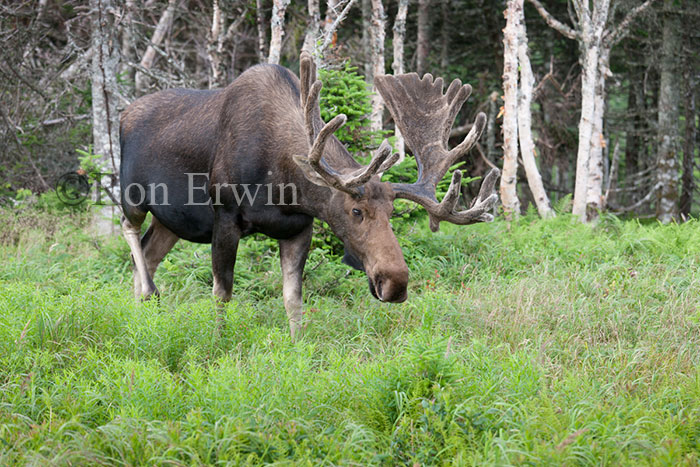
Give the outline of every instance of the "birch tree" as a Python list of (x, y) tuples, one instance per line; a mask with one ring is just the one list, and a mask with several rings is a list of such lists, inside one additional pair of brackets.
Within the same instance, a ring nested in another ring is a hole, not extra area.
[(213, 0), (212, 11), (212, 23), (207, 42), (207, 54), (210, 66), (209, 73), (209, 89), (222, 86), (225, 76), (222, 57), (223, 47), (224, 23), (225, 19), (220, 8), (218, 0)]
[[(119, 58), (118, 40), (116, 30), (114, 5), (111, 0), (90, 0), (92, 20), (92, 57), (91, 80), (93, 139), (93, 153), (99, 156), (97, 163), (101, 172), (114, 174), (98, 182), (117, 198), (119, 165), (120, 161), (118, 96), (117, 77)], [(100, 210), (96, 218), (97, 228), (100, 233), (113, 233), (114, 227), (112, 220), (115, 213), (113, 204), (107, 201), (107, 206)]]
[(531, 105), (533, 93), (534, 78), (528, 54), (528, 43), (523, 6), (524, 0), (516, 0), (515, 12), (518, 16), (517, 27), (517, 58), (520, 77), (518, 92), (518, 131), (522, 160), (529, 186), (540, 216), (544, 218), (554, 215), (538, 169), (535, 158), (535, 147), (532, 136), (531, 121)]
[(518, 88), (518, 62), (517, 58), (518, 50), (518, 25), (520, 18), (517, 12), (518, 0), (509, 0), (505, 13), (506, 19), (506, 26), (503, 31), (504, 57), (503, 86), (504, 90), (503, 128), (503, 148), (504, 154), (503, 167), (500, 185), (500, 194), (503, 207), (507, 217), (511, 219), (519, 214), (520, 204), (517, 194), (516, 182), (517, 178), (518, 132), (517, 116)]
[(320, 9), (319, 0), (308, 0), (308, 8), (309, 22), (305, 36), (304, 42), (302, 48), (302, 50), (314, 55), (315, 51), (316, 43), (320, 35), (321, 26)]
[[(381, 0), (372, 0), (371, 5), (372, 11), (370, 32), (371, 48), (371, 59), (373, 71), (373, 77), (385, 74), (384, 46), (385, 38), (385, 15), (383, 5)], [(372, 97), (371, 129), (379, 132), (382, 128), (382, 121), (384, 105), (383, 100), (375, 88)]]
[(273, 6), (271, 20), (271, 35), (268, 59), (268, 63), (275, 64), (279, 64), (281, 54), (282, 40), (284, 33), (284, 19), (286, 10), (291, 0), (273, 0)]
[(213, 0), (212, 11), (212, 25), (207, 40), (207, 55), (209, 63), (209, 71), (208, 80), (210, 89), (220, 87), (225, 87), (227, 84), (227, 74), (224, 56), (226, 45), (232, 41), (240, 25), (245, 19), (247, 10), (245, 8), (238, 16), (226, 29), (226, 16), (222, 11), (219, 4), (219, 0)]
[[(409, 0), (399, 0), (398, 9), (394, 22), (393, 31), (393, 53), (392, 70), (395, 75), (404, 74), (404, 45), (406, 29), (406, 20)], [(404, 139), (397, 126), (395, 129), (396, 143), (394, 148), (399, 154), (399, 163), (405, 158), (405, 144)]]
[(621, 23), (615, 27), (609, 27), (610, 0), (570, 0), (577, 20), (574, 29), (553, 17), (538, 0), (530, 0), (549, 26), (566, 37), (577, 41), (581, 52), (580, 60), (582, 68), (581, 93), (581, 113), (578, 129), (579, 133), (573, 206), (572, 213), (585, 222), (605, 205), (602, 196), (602, 167), (603, 127), (605, 96), (605, 81), (609, 73), (608, 66), (611, 49), (626, 35), (632, 21), (655, 0), (647, 0), (637, 7), (629, 11)]

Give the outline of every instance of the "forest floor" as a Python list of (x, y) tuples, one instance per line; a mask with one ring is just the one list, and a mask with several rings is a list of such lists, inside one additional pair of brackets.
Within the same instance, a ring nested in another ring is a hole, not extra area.
[(283, 306), (276, 243), (261, 237), (247, 239), (239, 251), (233, 300), (226, 308), (226, 330), (217, 338), (208, 245), (178, 244), (155, 275), (163, 298), (141, 304), (133, 299), (129, 250), (121, 237), (96, 238), (84, 228), (86, 216), (30, 206), (0, 211), (0, 465), (27, 464), (75, 465), (306, 464), (392, 465), (397, 464), (697, 464), (700, 458), (700, 230), (697, 222), (663, 226), (605, 217), (595, 226), (581, 225), (565, 214), (544, 222), (530, 215), (510, 224), (503, 221), (466, 227), (442, 224), (440, 234), (429, 233), (426, 218), (395, 221), (412, 276), (407, 303), (381, 304), (370, 296), (365, 276), (347, 267), (321, 247), (314, 248), (307, 263), (304, 295), (308, 327), (302, 341), (292, 343)]

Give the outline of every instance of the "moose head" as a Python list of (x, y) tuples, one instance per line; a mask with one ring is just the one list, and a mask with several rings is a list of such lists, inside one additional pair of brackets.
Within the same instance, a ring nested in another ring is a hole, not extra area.
[[(455, 79), (443, 95), (443, 80), (426, 73), (422, 80), (414, 73), (396, 76), (388, 75), (375, 77), (375, 83), (399, 129), (406, 139), (417, 161), (418, 177), (414, 184), (380, 182), (380, 175), (398, 161), (398, 154), (393, 154), (386, 139), (373, 154), (368, 165), (353, 169), (335, 169), (323, 156), (330, 136), (345, 124), (346, 118), (342, 113), (323, 125), (318, 104), (321, 84), (316, 78), (315, 66), (309, 54), (302, 54), (300, 71), (301, 87), (300, 97), (310, 148), (308, 155), (295, 155), (294, 159), (309, 182), (332, 189), (327, 204), (329, 214), (323, 217), (344, 244), (346, 250), (344, 262), (367, 273), (371, 295), (382, 301), (401, 302), (407, 299), (408, 269), (389, 222), (395, 198), (407, 199), (422, 205), (429, 213), (431, 231), (437, 231), (442, 220), (462, 225), (492, 220), (490, 211), (497, 201), (494, 186), (499, 174), (497, 169), (492, 169), (483, 181), (479, 194), (467, 210), (460, 209), (459, 203), (462, 172), (455, 170), (449, 188), (441, 203), (436, 200), (436, 187), (449, 168), (471, 149), (482, 132), (487, 119), (481, 112), (464, 141), (450, 151), (447, 146), (449, 134), (455, 117), (471, 93), (471, 87)], [(341, 145), (335, 143), (330, 151), (346, 151)]]

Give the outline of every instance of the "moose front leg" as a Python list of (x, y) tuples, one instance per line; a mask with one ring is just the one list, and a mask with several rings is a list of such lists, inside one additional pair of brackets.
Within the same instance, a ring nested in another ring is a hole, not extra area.
[(284, 304), (289, 322), (291, 335), (293, 340), (297, 339), (301, 337), (302, 327), (302, 277), (304, 268), (308, 255), (311, 243), (313, 224), (310, 224), (306, 229), (296, 236), (289, 239), (279, 241), (281, 265), (283, 277), (283, 296)]
[(227, 221), (223, 219), (219, 219), (214, 225), (212, 241), (213, 294), (218, 300), (218, 310), (217, 319), (219, 331), (222, 331), (225, 323), (224, 307), (224, 303), (229, 301), (232, 295), (233, 277), (238, 244), (241, 237), (241, 232), (238, 226), (232, 221)]

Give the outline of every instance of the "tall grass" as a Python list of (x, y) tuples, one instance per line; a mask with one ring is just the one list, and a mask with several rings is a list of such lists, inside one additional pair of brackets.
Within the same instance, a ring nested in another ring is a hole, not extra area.
[(440, 234), (431, 234), (421, 218), (395, 224), (411, 271), (409, 301), (400, 305), (384, 305), (370, 298), (365, 279), (319, 247), (311, 252), (305, 279), (306, 334), (301, 342), (290, 341), (281, 296), (281, 276), (276, 243), (262, 238), (246, 239), (239, 252), (233, 300), (226, 308), (226, 331), (217, 336), (208, 246), (180, 243), (168, 257), (155, 277), (163, 298), (143, 304), (132, 300), (129, 250), (120, 238), (95, 238), (75, 216), (52, 217), (31, 211), (44, 221), (14, 222), (0, 249), (0, 418), (0, 464), (181, 465), (277, 463), (381, 465), (410, 464), (697, 464), (700, 439), (700, 278), (700, 229), (695, 220), (682, 225), (646, 225), (605, 216), (597, 226), (581, 225), (565, 215), (544, 222), (533, 217), (468, 227), (443, 225)]

